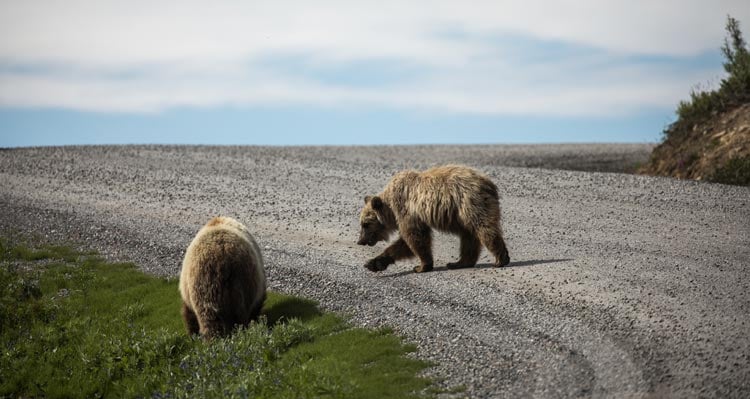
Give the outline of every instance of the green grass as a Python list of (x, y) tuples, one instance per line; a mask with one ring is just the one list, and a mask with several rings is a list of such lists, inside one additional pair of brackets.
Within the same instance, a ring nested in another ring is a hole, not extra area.
[(70, 262), (75, 262), (80, 256), (93, 255), (93, 252), (82, 253), (75, 250), (68, 246), (48, 245), (43, 245), (33, 249), (23, 245), (18, 245), (7, 248), (4, 242), (0, 241), (0, 260), (13, 260), (34, 261), (48, 259), (55, 259)]
[(262, 320), (225, 338), (206, 342), (186, 335), (179, 313), (180, 300), (176, 282), (143, 274), (133, 264), (111, 264), (90, 253), (80, 253), (64, 246), (30, 248), (0, 240), (0, 397), (253, 397), (286, 398), (327, 397), (335, 398), (430, 397), (436, 392), (420, 374), (429, 364), (406, 356), (416, 348), (404, 344), (387, 329), (371, 330), (353, 328), (336, 315), (321, 312), (313, 301), (270, 292)]

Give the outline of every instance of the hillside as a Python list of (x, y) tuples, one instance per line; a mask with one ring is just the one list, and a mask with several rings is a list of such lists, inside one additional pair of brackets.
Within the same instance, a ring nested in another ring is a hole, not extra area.
[(746, 185), (750, 184), (750, 104), (744, 104), (722, 113), (713, 116), (702, 122), (689, 126), (674, 126), (666, 133), (667, 139), (655, 148), (648, 163), (639, 171), (645, 174), (667, 176), (684, 179), (704, 180), (730, 184)]
[(741, 31), (739, 21), (731, 17), (727, 17), (725, 41), (721, 48), (724, 58), (723, 66), (727, 76), (721, 80), (718, 89), (709, 91), (692, 91), (689, 100), (680, 102), (676, 111), (678, 119), (664, 131), (665, 141), (655, 148), (648, 164), (641, 168), (640, 172), (645, 174), (660, 175), (738, 185), (750, 185), (750, 53)]

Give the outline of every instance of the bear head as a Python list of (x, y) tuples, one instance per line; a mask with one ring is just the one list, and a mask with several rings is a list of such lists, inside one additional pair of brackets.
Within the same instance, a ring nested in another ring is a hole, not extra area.
[(378, 242), (388, 240), (390, 233), (394, 229), (389, 229), (386, 223), (384, 214), (387, 210), (387, 206), (379, 196), (366, 196), (364, 200), (365, 204), (360, 215), (360, 235), (357, 245), (366, 245), (373, 246)]

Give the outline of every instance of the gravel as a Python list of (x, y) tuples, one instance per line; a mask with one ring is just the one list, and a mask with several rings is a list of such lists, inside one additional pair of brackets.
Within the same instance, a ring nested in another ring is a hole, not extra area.
[[(71, 241), (99, 251), (112, 259), (133, 261), (149, 273), (177, 277), (183, 252), (198, 229), (211, 217), (222, 213), (247, 223), (263, 250), (270, 289), (315, 298), (323, 308), (348, 314), (354, 324), (371, 327), (388, 325), (419, 347), (418, 356), (436, 363), (427, 373), (445, 387), (463, 384), (468, 397), (750, 397), (750, 188), (622, 174), (539, 168), (623, 171), (646, 159), (651, 145), (571, 145), (484, 146), (281, 147), (120, 146), (27, 148), (0, 151), (0, 228), (7, 234), (37, 235), (46, 239)], [(449, 162), (465, 163), (486, 172), (498, 185), (512, 265), (496, 269), (485, 251), (476, 269), (448, 270), (443, 265), (458, 257), (458, 238), (437, 233), (434, 248), (436, 270), (422, 275), (410, 272), (417, 260), (401, 261), (378, 275), (363, 269), (364, 262), (384, 249), (357, 246), (358, 214), (364, 195), (379, 192), (394, 172), (407, 168), (423, 168)]]

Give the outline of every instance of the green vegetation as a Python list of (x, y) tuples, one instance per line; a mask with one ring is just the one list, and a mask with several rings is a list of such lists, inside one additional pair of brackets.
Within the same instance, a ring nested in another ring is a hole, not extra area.
[(335, 315), (320, 312), (314, 302), (269, 292), (262, 320), (236, 332), (230, 337), (207, 342), (186, 335), (179, 313), (180, 301), (176, 281), (145, 275), (131, 264), (111, 264), (90, 253), (80, 253), (67, 247), (53, 246), (30, 248), (0, 238), (0, 397), (262, 397), (285, 398), (325, 397), (366, 398), (389, 397), (428, 397), (434, 395), (429, 380), (418, 376), (428, 365), (405, 355), (416, 348), (404, 344), (388, 330), (368, 330), (351, 327)]
[(718, 90), (706, 91), (696, 90), (692, 91), (690, 100), (680, 102), (677, 108), (678, 120), (664, 132), (666, 136), (684, 133), (692, 126), (705, 120), (719, 113), (724, 112), (736, 106), (750, 102), (750, 53), (741, 31), (739, 21), (729, 16), (726, 25), (727, 36), (721, 49), (725, 59), (723, 66), (728, 75), (721, 82)]
[(750, 156), (746, 156), (744, 157), (731, 158), (726, 164), (716, 170), (713, 176), (709, 180), (725, 184), (740, 185), (750, 186)]

